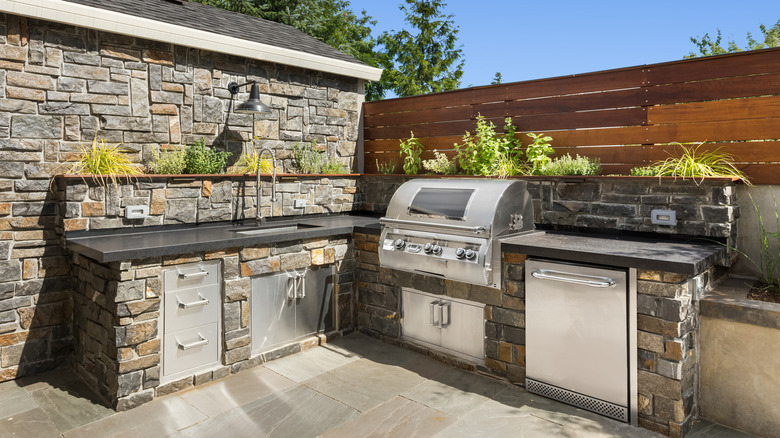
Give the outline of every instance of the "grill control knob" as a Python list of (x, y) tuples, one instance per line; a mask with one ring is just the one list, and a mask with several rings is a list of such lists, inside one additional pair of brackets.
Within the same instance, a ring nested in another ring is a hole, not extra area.
[(398, 250), (402, 250), (405, 246), (406, 245), (405, 241), (401, 239), (397, 239), (394, 243), (395, 248)]
[(441, 246), (437, 245), (433, 245), (432, 247), (432, 251), (434, 255), (439, 255), (442, 253), (442, 249)]
[(465, 251), (465, 257), (467, 260), (471, 260), (475, 259), (476, 255), (476, 252), (470, 249), (469, 249)]
[(423, 251), (427, 254), (429, 254), (433, 252), (433, 247), (435, 246), (430, 243), (426, 243), (423, 248)]
[(461, 259), (463, 259), (466, 255), (466, 250), (462, 248), (457, 248), (455, 252), (456, 258)]

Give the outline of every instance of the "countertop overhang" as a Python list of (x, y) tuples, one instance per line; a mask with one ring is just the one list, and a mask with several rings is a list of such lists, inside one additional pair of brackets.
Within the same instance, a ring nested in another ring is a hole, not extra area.
[(627, 268), (636, 268), (684, 274), (692, 276), (700, 274), (726, 256), (726, 247), (715, 242), (708, 242), (703, 240), (678, 241), (619, 235), (603, 235), (583, 233), (552, 231), (537, 231), (507, 238), (502, 240), (503, 251), (517, 252), (528, 256)]
[(347, 234), (379, 227), (378, 219), (374, 217), (351, 215), (330, 215), (309, 217), (292, 217), (267, 222), (265, 226), (270, 228), (288, 225), (301, 224), (308, 227), (294, 230), (274, 232), (267, 234), (243, 234), (236, 232), (253, 228), (254, 221), (246, 220), (243, 226), (224, 222), (193, 225), (169, 225), (108, 230), (98, 230), (69, 233), (66, 239), (68, 249), (103, 263), (191, 253), (205, 251), (214, 251), (229, 248), (240, 248), (293, 240), (310, 239)]
[[(70, 232), (66, 240), (68, 249), (103, 263), (235, 248), (248, 247), (280, 242), (350, 234), (357, 232), (379, 235), (381, 229), (376, 216), (346, 215), (332, 215), (291, 217), (267, 221), (266, 227), (300, 224), (306, 228), (255, 235), (236, 232), (253, 228), (253, 221), (245, 221), (244, 226), (225, 222), (194, 225), (171, 225), (105, 230)], [(536, 257), (628, 268), (637, 268), (693, 275), (697, 275), (721, 261), (726, 255), (726, 247), (715, 242), (697, 241), (677, 241), (631, 236), (552, 231), (535, 231), (501, 239), (503, 251), (514, 252)]]

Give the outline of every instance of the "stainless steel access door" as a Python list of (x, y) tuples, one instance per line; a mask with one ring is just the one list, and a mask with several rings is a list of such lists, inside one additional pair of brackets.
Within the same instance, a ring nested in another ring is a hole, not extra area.
[(528, 260), (526, 264), (526, 341), (527, 389), (531, 391), (600, 413), (624, 421), (629, 421), (629, 342), (627, 270), (617, 270), (574, 264), (535, 260)]
[(334, 264), (324, 266), (314, 266), (306, 271), (302, 278), (303, 284), (299, 284), (299, 288), (296, 312), (296, 328), (295, 337), (301, 337), (317, 333), (327, 332), (334, 328), (333, 308), (332, 303), (333, 298), (334, 270)]

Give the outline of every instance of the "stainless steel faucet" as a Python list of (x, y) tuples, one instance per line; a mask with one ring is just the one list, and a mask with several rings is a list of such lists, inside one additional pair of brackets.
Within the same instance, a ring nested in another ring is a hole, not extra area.
[(275, 154), (273, 150), (267, 147), (264, 147), (259, 150), (258, 157), (256, 188), (257, 197), (256, 208), (256, 222), (258, 226), (264, 224), (266, 219), (261, 213), (261, 197), (262, 193), (261, 188), (261, 181), (260, 181), (262, 157), (265, 151), (271, 152), (272, 160), (272, 168), (271, 191), (271, 216), (273, 216), (273, 204), (276, 200), (276, 190), (275, 186), (276, 172), (276, 168), (277, 164)]

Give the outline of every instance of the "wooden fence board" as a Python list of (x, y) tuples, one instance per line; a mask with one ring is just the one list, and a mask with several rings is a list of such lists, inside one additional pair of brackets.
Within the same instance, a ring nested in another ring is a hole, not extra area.
[(737, 119), (765, 118), (769, 115), (780, 115), (780, 96), (769, 96), (765, 97), (726, 100), (672, 105), (657, 106), (648, 108), (648, 123), (655, 124), (671, 124), (713, 121), (725, 121)]
[(780, 72), (780, 49), (774, 48), (765, 50), (683, 60), (647, 66), (647, 74), (648, 86), (689, 82), (728, 77), (751, 75)]
[(697, 82), (659, 86), (647, 88), (647, 100), (649, 105), (669, 104), (749, 97), (756, 96), (780, 94), (780, 74), (769, 74), (765, 75), (729, 78)]

